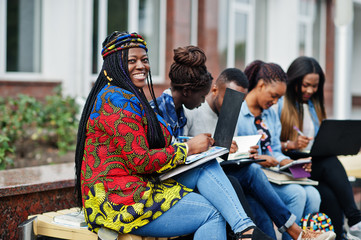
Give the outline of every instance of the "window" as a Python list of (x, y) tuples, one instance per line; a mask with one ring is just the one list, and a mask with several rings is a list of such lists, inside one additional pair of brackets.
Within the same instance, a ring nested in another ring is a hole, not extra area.
[(41, 44), (41, 13), (41, 0), (8, 0), (6, 7), (6, 62), (5, 72), (33, 72), (37, 73), (40, 72), (41, 54), (40, 48)]
[(254, 0), (230, 0), (226, 2), (222, 1), (219, 5), (219, 26), (218, 43), (219, 61), (220, 70), (229, 67), (236, 67), (244, 70), (246, 64), (252, 60), (254, 55), (253, 45), (254, 39)]
[(93, 9), (93, 44), (92, 67), (92, 73), (97, 74), (102, 63), (100, 53), (101, 43), (107, 35), (116, 30), (120, 31), (137, 32), (143, 36), (146, 39), (149, 50), (148, 52), (152, 69), (152, 75), (154, 83), (163, 81), (164, 64), (165, 38), (165, 0), (112, 0), (104, 1), (94, 0)]
[(299, 3), (299, 24), (298, 28), (299, 34), (299, 41), (298, 45), (299, 49), (299, 54), (300, 56), (304, 55), (311, 56), (313, 55), (313, 26), (315, 19), (315, 1), (313, 0), (300, 0)]

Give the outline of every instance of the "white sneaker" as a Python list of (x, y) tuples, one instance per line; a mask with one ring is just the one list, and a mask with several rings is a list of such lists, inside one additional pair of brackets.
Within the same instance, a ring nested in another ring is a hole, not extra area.
[(346, 237), (347, 240), (361, 240), (361, 239), (355, 236), (354, 236), (349, 232), (347, 232)]
[(302, 231), (301, 239), (304, 240), (332, 240), (336, 238), (336, 234), (332, 231), (324, 232), (315, 232), (308, 229)]
[(361, 238), (361, 222), (358, 223), (349, 228), (349, 233), (350, 233), (354, 236), (359, 238), (360, 240)]

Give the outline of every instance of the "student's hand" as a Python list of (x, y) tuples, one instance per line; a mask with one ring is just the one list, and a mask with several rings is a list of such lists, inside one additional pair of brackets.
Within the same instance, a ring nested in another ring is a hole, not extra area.
[(273, 157), (268, 155), (259, 155), (258, 158), (260, 159), (264, 159), (267, 161), (259, 162), (259, 163), (261, 166), (266, 167), (271, 167), (276, 166), (278, 165), (278, 161)]
[[(303, 169), (308, 172), (311, 172), (312, 170), (312, 163), (313, 162), (309, 163), (303, 165)], [(310, 158), (302, 158), (298, 160), (311, 160), (312, 157), (308, 157)]]
[(280, 163), (280, 167), (281, 167), (290, 163), (294, 161), (295, 160), (289, 159), (282, 159), (284, 160), (280, 161), (279, 165)]
[(310, 141), (311, 140), (313, 139), (305, 136), (299, 135), (297, 138), (295, 149), (302, 149), (307, 147)]
[(251, 146), (249, 152), (250, 153), (249, 158), (257, 159), (259, 158), (258, 154), (258, 150), (259, 146), (257, 145), (253, 145), (255, 146)]
[(210, 133), (204, 133), (196, 136), (187, 141), (188, 149), (188, 155), (196, 154), (208, 150), (210, 146), (212, 146), (214, 143), (214, 139), (212, 138)]
[(232, 140), (232, 142), (229, 153), (233, 153), (237, 152), (238, 148), (238, 146), (236, 142), (237, 141)]

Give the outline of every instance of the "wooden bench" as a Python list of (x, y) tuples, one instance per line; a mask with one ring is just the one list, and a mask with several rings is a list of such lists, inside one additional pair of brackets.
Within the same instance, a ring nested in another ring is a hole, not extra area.
[[(41, 236), (53, 237), (62, 239), (79, 240), (98, 240), (98, 235), (88, 230), (87, 227), (75, 227), (58, 224), (53, 222), (53, 217), (55, 216), (69, 213), (79, 211), (79, 208), (72, 208), (53, 212), (48, 212), (41, 214), (29, 216), (28, 219), (32, 221), (33, 231), (34, 235), (36, 236), (40, 235)], [(117, 240), (167, 240), (173, 238), (164, 238), (144, 237), (131, 234), (119, 234)]]

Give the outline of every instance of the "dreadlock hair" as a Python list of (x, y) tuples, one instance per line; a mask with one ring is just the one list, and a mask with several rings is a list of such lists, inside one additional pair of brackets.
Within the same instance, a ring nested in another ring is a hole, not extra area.
[(316, 73), (319, 77), (318, 90), (312, 95), (311, 100), (315, 107), (319, 122), (326, 118), (326, 114), (324, 106), (324, 96), (323, 91), (325, 80), (324, 74), (317, 60), (311, 57), (302, 56), (297, 58), (292, 62), (287, 71), (288, 80), (286, 93), (284, 99), (284, 104), (281, 116), (282, 129), (281, 136), (282, 141), (290, 140), (295, 141), (297, 138), (297, 132), (293, 130), (293, 126), (297, 126), (302, 132), (303, 128), (303, 103), (301, 91), (303, 79), (307, 74)]
[[(87, 98), (82, 114), (79, 125), (77, 137), (77, 143), (75, 157), (76, 182), (77, 204), (82, 207), (81, 181), (81, 169), (84, 153), (86, 134), (87, 129), (86, 126), (90, 115), (93, 109), (95, 101), (99, 92), (107, 85), (111, 85), (116, 86), (131, 92), (137, 97), (142, 105), (146, 115), (148, 126), (147, 138), (149, 143), (149, 148), (161, 148), (165, 146), (165, 140), (159, 123), (156, 116), (149, 103), (142, 89), (139, 89), (134, 85), (129, 76), (128, 67), (128, 52), (129, 48), (138, 47), (145, 49), (147, 52), (146, 43), (142, 37), (136, 33), (118, 32), (113, 32), (104, 40), (102, 54), (104, 60), (101, 72), (100, 72), (96, 81)], [(150, 71), (147, 80), (149, 90), (154, 101), (155, 99)]]
[(254, 88), (256, 87), (260, 79), (261, 79), (267, 84), (274, 82), (286, 82), (287, 78), (286, 74), (278, 64), (272, 63), (266, 63), (260, 60), (255, 60), (247, 66), (244, 72), (248, 78), (249, 82), (249, 92)]
[(181, 90), (185, 88), (194, 91), (199, 91), (210, 87), (212, 83), (213, 78), (205, 66), (206, 58), (205, 54), (202, 49), (198, 47), (189, 45), (191, 46), (181, 47), (174, 49), (174, 61), (170, 67), (169, 76), (171, 83), (172, 88), (176, 90)]
[(249, 85), (249, 83), (247, 77), (240, 69), (236, 68), (228, 68), (224, 70), (223, 70), (219, 76), (216, 81), (216, 85), (222, 84), (226, 84), (232, 82), (233, 82), (237, 85), (246, 89), (248, 89)]

